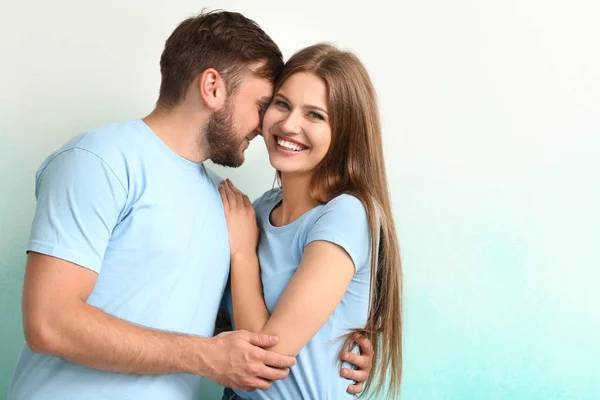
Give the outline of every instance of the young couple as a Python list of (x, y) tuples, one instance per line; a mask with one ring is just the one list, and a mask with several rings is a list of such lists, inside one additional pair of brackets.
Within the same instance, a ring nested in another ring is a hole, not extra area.
[[(25, 344), (10, 386), (9, 399), (197, 399), (201, 375), (227, 386), (223, 399), (338, 399), (355, 396), (366, 382), (368, 393), (398, 395), (401, 369), (401, 276), (399, 252), (387, 185), (376, 96), (367, 72), (356, 56), (321, 43), (299, 51), (284, 66), (279, 48), (255, 23), (237, 13), (211, 12), (183, 21), (168, 39), (160, 62), (162, 79), (157, 108), (145, 118), (96, 128), (74, 138), (44, 161), (36, 176), (37, 205), (29, 243), (23, 298)], [(253, 204), (228, 179), (216, 187), (202, 163), (208, 159), (233, 168), (241, 165), (250, 140), (259, 134), (263, 136), (282, 187), (268, 191)], [(212, 337), (217, 311), (226, 302), (237, 330)]]

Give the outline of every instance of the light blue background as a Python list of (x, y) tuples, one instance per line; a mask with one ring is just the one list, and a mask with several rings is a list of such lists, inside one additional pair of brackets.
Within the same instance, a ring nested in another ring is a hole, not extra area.
[[(600, 280), (600, 184), (600, 54), (598, 50), (600, 3), (594, 0), (553, 1), (529, 0), (383, 2), (307, 1), (297, 3), (224, 1), (202, 4), (188, 0), (158, 1), (29, 1), (0, 4), (0, 77), (0, 288), (0, 399), (6, 390), (22, 340), (20, 301), (26, 242), (34, 208), (33, 175), (44, 157), (72, 136), (92, 126), (139, 117), (151, 110), (159, 88), (158, 62), (164, 41), (179, 21), (206, 6), (239, 10), (258, 21), (280, 45), (285, 55), (316, 41), (329, 40), (357, 51), (371, 73), (380, 98), (386, 160), (394, 212), (398, 225), (405, 272), (405, 362), (403, 400), (509, 400), (600, 399), (600, 295), (597, 287)], [(247, 152), (247, 164), (238, 170), (217, 169), (221, 175), (228, 176), (253, 198), (272, 186), (273, 178), (262, 143), (257, 139)], [(201, 398), (216, 399), (218, 391), (206, 386)]]

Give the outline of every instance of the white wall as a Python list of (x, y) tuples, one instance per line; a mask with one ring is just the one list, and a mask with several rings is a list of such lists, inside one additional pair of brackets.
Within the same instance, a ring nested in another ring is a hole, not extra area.
[[(205, 6), (240, 11), (257, 21), (280, 45), (287, 59), (295, 50), (318, 41), (330, 41), (355, 50), (369, 69), (380, 97), (387, 169), (403, 254), (406, 283), (405, 399), (600, 399), (600, 297), (596, 289), (600, 276), (599, 180), (600, 162), (600, 3), (594, 0), (550, 1), (535, 0), (383, 2), (314, 1), (290, 2), (195, 1), (87, 0), (26, 1), (6, 0), (0, 4), (0, 191), (0, 272), (2, 319), (9, 335), (16, 338), (1, 346), (3, 371), (11, 370), (21, 339), (17, 311), (26, 239), (34, 208), (33, 175), (44, 157), (72, 136), (89, 127), (146, 115), (156, 99), (160, 80), (158, 61), (164, 42), (178, 22)], [(247, 154), (247, 163), (238, 170), (221, 170), (254, 198), (272, 185), (273, 177), (262, 142), (255, 140)]]

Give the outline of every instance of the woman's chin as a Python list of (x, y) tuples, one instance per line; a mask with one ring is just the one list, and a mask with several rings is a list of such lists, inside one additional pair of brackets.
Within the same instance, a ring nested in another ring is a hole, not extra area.
[(288, 172), (293, 172), (298, 169), (296, 163), (292, 162), (289, 160), (283, 159), (280, 155), (269, 152), (269, 158), (270, 162), (273, 168), (283, 173), (283, 172), (287, 173)]
[(312, 172), (317, 165), (306, 165), (306, 162), (300, 162), (302, 161), (307, 161), (298, 159), (293, 160), (288, 157), (282, 157), (279, 153), (269, 151), (269, 160), (272, 167), (281, 173), (290, 174), (304, 174)]

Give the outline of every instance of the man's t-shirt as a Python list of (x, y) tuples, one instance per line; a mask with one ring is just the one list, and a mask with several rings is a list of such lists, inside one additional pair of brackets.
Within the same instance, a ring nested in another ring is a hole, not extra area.
[[(43, 162), (36, 176), (37, 207), (27, 250), (63, 259), (98, 273), (98, 281), (86, 302), (116, 317), (148, 328), (212, 337), (217, 312), (229, 272), (229, 244), (222, 203), (216, 186), (202, 163), (194, 163), (181, 157), (168, 148), (142, 120), (135, 120), (102, 127), (75, 137)], [(84, 367), (50, 355), (35, 354), (25, 344), (18, 362), (9, 393), (9, 399), (84, 399), (88, 400), (127, 399), (196, 399), (201, 377), (184, 374), (156, 375), (133, 375), (105, 372)]]

